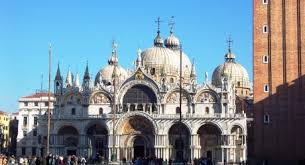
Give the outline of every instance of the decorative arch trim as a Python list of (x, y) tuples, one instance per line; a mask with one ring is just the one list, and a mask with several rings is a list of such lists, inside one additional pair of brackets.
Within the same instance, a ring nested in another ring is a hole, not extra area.
[[(152, 125), (154, 130), (153, 131), (154, 134), (157, 134), (158, 132), (158, 128), (157, 124), (150, 115), (145, 112), (139, 111), (135, 112), (132, 112), (124, 114), (118, 121), (115, 125), (115, 130), (121, 130), (120, 128), (124, 125), (127, 120), (128, 122), (128, 119), (134, 116), (140, 116), (146, 118)], [(121, 131), (120, 132), (121, 134)]]

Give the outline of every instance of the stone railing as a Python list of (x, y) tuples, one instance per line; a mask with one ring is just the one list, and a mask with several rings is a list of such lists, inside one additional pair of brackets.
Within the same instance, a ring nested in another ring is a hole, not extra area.
[[(246, 114), (245, 113), (225, 114), (219, 113), (215, 113), (213, 114), (182, 114), (182, 118), (185, 119), (225, 119), (242, 118), (246, 118)], [(105, 114), (101, 115), (84, 115), (80, 116), (76, 115), (60, 115), (52, 116), (52, 119), (58, 120), (63, 119), (105, 119), (105, 120), (114, 118), (113, 117), (113, 114)], [(150, 116), (155, 119), (179, 119), (180, 115), (178, 114), (151, 114), (141, 111), (138, 112), (140, 113), (144, 113), (149, 116)], [(124, 113), (119, 113), (121, 114), (116, 114), (116, 118), (118, 119), (124, 116), (126, 114)], [(136, 114), (137, 114), (137, 111), (132, 111)]]

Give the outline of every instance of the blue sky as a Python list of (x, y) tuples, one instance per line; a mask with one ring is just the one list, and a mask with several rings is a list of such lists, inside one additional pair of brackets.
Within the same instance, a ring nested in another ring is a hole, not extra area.
[(143, 50), (152, 46), (156, 31), (156, 25), (155, 21), (159, 15), (162, 21), (161, 26), (161, 33), (163, 38), (167, 37), (169, 33), (168, 22), (171, 16), (175, 17), (175, 27), (174, 32), (183, 44), (183, 48), (190, 59), (194, 58), (198, 77), (198, 82), (202, 84), (204, 72), (207, 71), (211, 77), (213, 70), (224, 61), (224, 55), (227, 50), (226, 39), (230, 33), (234, 41), (233, 50), (237, 57), (237, 61), (243, 65), (248, 71), (252, 80), (252, 2), (248, 0), (215, 0), (211, 1), (199, 0), (155, 0), (151, 1), (139, 0), (114, 0), (102, 1), (98, 0), (84, 1), (71, 0), (33, 1), (0, 0), (0, 73), (1, 77), (0, 86), (0, 109), (9, 112), (14, 112), (18, 110), (18, 97), (29, 95), (40, 88), (42, 73), (44, 77), (42, 86), (47, 89), (48, 57), (48, 44), (52, 42), (53, 52), (53, 70), (52, 75), (54, 76), (58, 61), (64, 77), (69, 66), (72, 72), (78, 72), (82, 78), (87, 59), (90, 72), (94, 78), (98, 70), (107, 64), (107, 60), (111, 52), (111, 43), (114, 38), (118, 44), (119, 63), (126, 68), (132, 68), (132, 63), (136, 58), (137, 47)]

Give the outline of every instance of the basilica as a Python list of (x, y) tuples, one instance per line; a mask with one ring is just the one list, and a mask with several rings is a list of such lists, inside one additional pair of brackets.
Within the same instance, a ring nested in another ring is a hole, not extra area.
[[(54, 81), (54, 96), (56, 100), (51, 119), (50, 152), (60, 155), (81, 155), (91, 157), (98, 154), (109, 160), (120, 160), (124, 158), (128, 160), (139, 157), (157, 157), (166, 160), (180, 161), (185, 160), (189, 161), (195, 158), (206, 157), (217, 163), (246, 161), (247, 155), (247, 118), (244, 106), (237, 106), (238, 99), (247, 97), (251, 94), (248, 74), (244, 67), (237, 63), (230, 46), (224, 57), (224, 62), (215, 68), (210, 83), (207, 73), (198, 73), (186, 53), (182, 51), (179, 40), (170, 29), (168, 38), (162, 39), (159, 28), (153, 42), (153, 46), (144, 50), (138, 50), (135, 57), (134, 70), (125, 70), (119, 63), (118, 47), (114, 41), (108, 63), (97, 72), (95, 78), (90, 76), (88, 63), (85, 70), (81, 84), (77, 73), (73, 75), (68, 69), (65, 81), (63, 80), (59, 66)], [(197, 82), (197, 73), (206, 75), (203, 83)]]

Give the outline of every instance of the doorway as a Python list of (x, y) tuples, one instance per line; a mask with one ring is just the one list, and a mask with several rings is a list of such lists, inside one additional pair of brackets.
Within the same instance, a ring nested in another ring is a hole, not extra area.
[(144, 158), (142, 157), (146, 156), (146, 149), (145, 142), (143, 138), (138, 136), (138, 137), (135, 138), (133, 146), (134, 152), (134, 158), (138, 158), (139, 157)]
[(74, 150), (68, 149), (67, 151), (67, 155), (76, 155), (76, 150)]

